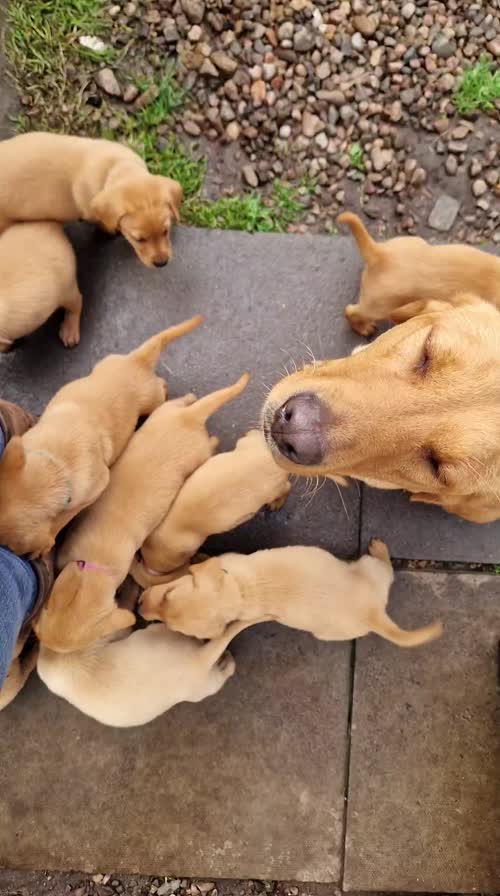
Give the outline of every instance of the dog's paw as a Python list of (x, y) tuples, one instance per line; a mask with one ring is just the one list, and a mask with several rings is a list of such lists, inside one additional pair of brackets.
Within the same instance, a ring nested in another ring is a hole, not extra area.
[(217, 664), (218, 668), (223, 674), (227, 678), (233, 675), (236, 669), (236, 663), (232, 655), (229, 651), (225, 651), (225, 652), (219, 660)]
[(272, 501), (268, 503), (267, 508), (272, 512), (276, 512), (282, 509), (285, 504), (288, 497), (289, 492), (287, 490), (286, 494), (281, 495)]
[(80, 331), (79, 322), (71, 317), (65, 317), (61, 325), (59, 332), (59, 336), (63, 344), (67, 348), (72, 348), (79, 344), (80, 340)]
[(368, 337), (372, 336), (376, 330), (376, 323), (364, 317), (360, 312), (358, 306), (354, 305), (346, 305), (344, 312), (346, 317), (352, 329), (361, 336)]
[(390, 553), (388, 548), (384, 541), (378, 538), (373, 538), (370, 542), (368, 548), (368, 552), (371, 556), (376, 558), (387, 563), (391, 563)]

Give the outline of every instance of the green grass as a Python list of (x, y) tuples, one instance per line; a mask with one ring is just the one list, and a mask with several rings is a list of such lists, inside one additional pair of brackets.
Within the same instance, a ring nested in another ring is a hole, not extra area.
[(122, 105), (101, 94), (102, 102), (98, 111), (88, 104), (89, 86), (100, 64), (119, 62), (127, 50), (117, 52), (110, 46), (102, 54), (82, 47), (78, 39), (85, 34), (110, 42), (112, 23), (108, 16), (106, 0), (11, 0), (8, 10), (7, 53), (19, 93), (23, 100), (23, 111), (17, 120), (18, 130), (40, 129), (102, 137), (127, 142), (144, 158), (151, 172), (171, 177), (179, 181), (183, 187), (185, 199), (182, 210), (184, 222), (203, 227), (266, 232), (284, 232), (302, 216), (304, 209), (299, 199), (300, 194), (314, 192), (314, 183), (303, 181), (295, 187), (279, 182), (275, 183), (271, 194), (266, 197), (257, 192), (234, 196), (225, 196), (212, 202), (201, 197), (207, 162), (173, 135), (166, 139), (159, 135), (158, 126), (170, 123), (172, 117), (188, 98), (176, 79), (173, 68), (167, 68), (160, 83), (155, 85), (141, 74), (129, 73), (142, 94), (149, 93), (152, 99), (142, 108)]
[(366, 168), (364, 159), (364, 155), (363, 148), (360, 143), (355, 143), (350, 146), (348, 153), (349, 157), (349, 162), (351, 167), (359, 171), (364, 173)]
[(249, 232), (286, 232), (290, 224), (295, 223), (303, 213), (303, 207), (296, 197), (297, 189), (289, 185), (276, 182), (272, 193), (267, 201), (258, 193), (245, 194), (241, 196), (224, 197), (212, 202), (205, 201), (197, 197), (186, 203), (183, 217), (186, 222), (200, 227), (237, 230)]
[(495, 101), (500, 99), (500, 69), (494, 66), (493, 62), (483, 55), (478, 63), (465, 71), (458, 85), (454, 98), (454, 102), (459, 114), (466, 115), (477, 110), (491, 113), (495, 108)]
[[(104, 39), (109, 31), (109, 19), (105, 16), (103, 0), (11, 0), (8, 9), (8, 32), (6, 44), (7, 55), (12, 66), (20, 94), (30, 102), (26, 108), (34, 110), (33, 118), (37, 127), (63, 131), (76, 131), (81, 124), (83, 116), (88, 115), (88, 108), (82, 110), (82, 87), (69, 76), (73, 67), (81, 58), (104, 61), (115, 54), (107, 50), (105, 54), (97, 54), (80, 46), (78, 38), (84, 35), (98, 36)], [(22, 116), (26, 126), (26, 116)]]

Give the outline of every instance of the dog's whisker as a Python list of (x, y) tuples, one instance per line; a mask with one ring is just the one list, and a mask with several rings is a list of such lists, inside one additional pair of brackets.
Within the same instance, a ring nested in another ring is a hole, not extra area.
[(342, 493), (341, 489), (338, 483), (333, 480), (338, 492), (339, 496), (341, 500), (344, 511), (347, 519), (350, 520), (350, 516), (347, 509)]

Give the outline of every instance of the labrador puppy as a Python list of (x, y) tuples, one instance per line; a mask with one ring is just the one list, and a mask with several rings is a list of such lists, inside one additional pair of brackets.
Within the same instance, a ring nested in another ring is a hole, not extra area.
[(49, 552), (54, 544), (56, 535), (77, 513), (97, 499), (107, 486), (109, 479), (109, 469), (123, 450), (135, 429), (139, 417), (149, 414), (166, 400), (166, 383), (154, 373), (154, 369), (162, 349), (175, 339), (199, 326), (203, 319), (199, 316), (161, 332), (127, 355), (110, 355), (96, 365), (90, 375), (65, 385), (55, 395), (36, 424), (21, 437), (13, 437), (8, 443), (0, 459), (0, 542), (18, 554), (30, 553), (35, 556)]
[(386, 611), (389, 592), (394, 577), (388, 549), (382, 541), (376, 539), (371, 542), (368, 554), (352, 564), (343, 562), (321, 548), (298, 546), (261, 550), (247, 556), (233, 553), (228, 553), (192, 567), (188, 575), (169, 584), (154, 586), (143, 593), (140, 604), (140, 613), (148, 620), (160, 618), (173, 630), (200, 638), (219, 637), (229, 621), (253, 619), (266, 616), (288, 626), (309, 632), (321, 640), (349, 640), (374, 632), (397, 645), (406, 647), (420, 645), (440, 636), (443, 626), (438, 622), (413, 631), (404, 631), (391, 620)]
[(209, 536), (226, 532), (248, 521), (266, 504), (274, 511), (282, 507), (290, 490), (288, 476), (276, 463), (261, 432), (254, 429), (238, 440), (235, 449), (211, 457), (190, 476), (180, 491), (169, 512), (159, 527), (152, 532), (142, 547), (142, 556), (146, 572), (154, 579), (154, 575), (167, 573), (181, 566), (191, 559), (198, 549)]
[(182, 194), (181, 184), (170, 178), (150, 174), (143, 160), (132, 149), (112, 141), (39, 132), (31, 132), (0, 142), (0, 168), (2, 175), (0, 186), (0, 233), (13, 222), (24, 221), (51, 220), (62, 222), (79, 219), (95, 223), (110, 233), (120, 232), (131, 245), (141, 261), (148, 267), (163, 267), (173, 255), (170, 236), (173, 220), (178, 221)]
[(39, 327), (59, 308), (66, 310), (59, 332), (61, 340), (66, 347), (78, 345), (80, 338), (80, 320), (82, 301), (76, 278), (76, 261), (73, 249), (60, 224), (47, 221), (35, 223), (21, 223), (10, 226), (0, 237), (0, 352), (7, 352), (18, 339), (31, 333)]
[(155, 411), (135, 434), (121, 457), (113, 467), (109, 486), (96, 503), (81, 516), (63, 543), (58, 558), (58, 568), (62, 570), (34, 626), (40, 642), (56, 652), (69, 652), (83, 649), (133, 624), (135, 618), (133, 613), (116, 605), (115, 592), (127, 575), (136, 552), (165, 516), (186, 478), (213, 453), (219, 440), (209, 435), (206, 426), (207, 419), (227, 402), (237, 397), (247, 385), (249, 375), (244, 375), (238, 382), (198, 400), (192, 394), (167, 402)]
[(357, 215), (345, 211), (337, 219), (338, 223), (347, 224), (352, 232), (365, 263), (358, 303), (345, 306), (345, 314), (353, 329), (362, 336), (371, 336), (375, 331), (377, 322), (394, 319), (392, 312), (409, 303), (422, 302), (423, 307), (428, 300), (452, 302), (455, 295), (469, 291), (500, 308), (500, 258), (472, 247), (458, 244), (446, 245), (431, 245), (419, 237), (398, 237), (379, 244), (374, 241)]
[(235, 671), (235, 661), (225, 648), (238, 633), (254, 623), (244, 622), (228, 626), (219, 638), (202, 645), (198, 641), (170, 631), (163, 625), (152, 625), (134, 632), (125, 639), (95, 645), (83, 651), (62, 654), (41, 646), (37, 673), (49, 689), (104, 725), (119, 727), (128, 727), (144, 725), (181, 702), (198, 702), (218, 692)]
[(467, 294), (454, 298), (454, 304), (430, 302), (415, 317), (405, 320), (415, 310), (409, 305), (392, 314), (402, 323), (350, 357), (309, 365), (280, 381), (270, 392), (262, 414), (264, 432), (279, 464), (289, 472), (301, 475), (331, 475), (357, 478), (376, 488), (404, 489), (412, 493), (412, 500), (435, 504), (468, 520), (480, 523), (500, 519), (500, 315), (493, 306)]

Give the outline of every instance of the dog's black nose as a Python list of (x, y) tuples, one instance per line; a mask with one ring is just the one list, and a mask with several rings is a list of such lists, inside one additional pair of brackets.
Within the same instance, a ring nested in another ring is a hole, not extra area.
[(154, 266), (158, 268), (160, 268), (165, 267), (168, 263), (168, 258), (167, 260), (159, 261), (154, 261)]
[(326, 409), (315, 393), (300, 393), (287, 400), (275, 413), (271, 428), (271, 434), (274, 441), (281, 454), (291, 461), (299, 465), (310, 466), (320, 464), (324, 458), (327, 445), (324, 425), (326, 421), (327, 414)]

